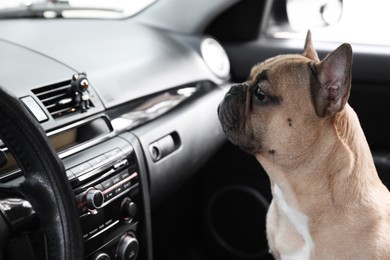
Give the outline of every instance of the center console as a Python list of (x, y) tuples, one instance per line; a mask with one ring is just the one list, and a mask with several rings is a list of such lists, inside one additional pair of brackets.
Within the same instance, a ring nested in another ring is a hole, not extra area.
[(63, 159), (67, 175), (73, 189), (77, 204), (83, 236), (85, 243), (85, 260), (118, 260), (147, 259), (141, 256), (145, 242), (140, 242), (140, 229), (145, 230), (140, 226), (145, 225), (145, 208), (141, 182), (142, 168), (139, 163), (140, 159), (132, 142), (130, 133), (129, 135), (115, 137)]

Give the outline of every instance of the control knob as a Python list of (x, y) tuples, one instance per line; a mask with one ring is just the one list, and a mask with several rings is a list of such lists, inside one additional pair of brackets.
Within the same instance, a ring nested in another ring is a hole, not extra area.
[(104, 195), (101, 190), (95, 189), (91, 189), (89, 190), (88, 190), (85, 197), (86, 199), (86, 205), (89, 210), (94, 210), (100, 208), (101, 208), (104, 202)]
[(104, 253), (99, 253), (92, 259), (97, 260), (111, 260), (110, 256), (108, 254)]
[(137, 206), (129, 197), (125, 197), (123, 201), (121, 207), (122, 211), (122, 215), (125, 221), (129, 223), (131, 222), (136, 215), (137, 213)]
[(137, 240), (132, 233), (128, 233), (122, 237), (118, 244), (117, 251), (117, 256), (119, 260), (134, 260), (137, 258), (139, 247), (138, 241)]

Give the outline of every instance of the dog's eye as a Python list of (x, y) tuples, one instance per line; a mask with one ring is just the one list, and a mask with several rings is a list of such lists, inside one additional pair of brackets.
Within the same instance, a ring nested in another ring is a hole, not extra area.
[(255, 96), (258, 100), (264, 102), (262, 101), (266, 101), (268, 96), (266, 94), (259, 86), (256, 86), (254, 90), (254, 94)]

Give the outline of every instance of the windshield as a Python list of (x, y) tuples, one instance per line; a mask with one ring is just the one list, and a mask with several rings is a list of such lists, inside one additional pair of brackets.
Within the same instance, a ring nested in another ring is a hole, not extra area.
[(0, 3), (0, 18), (22, 18), (26, 17), (37, 18), (97, 18), (116, 19), (129, 17), (136, 14), (157, 0), (2, 0)]

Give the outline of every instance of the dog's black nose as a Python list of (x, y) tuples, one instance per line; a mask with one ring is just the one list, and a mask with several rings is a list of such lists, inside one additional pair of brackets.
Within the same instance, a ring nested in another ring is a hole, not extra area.
[(234, 86), (233, 84), (228, 92), (228, 94), (233, 95), (238, 95), (242, 90), (242, 84), (234, 84)]

